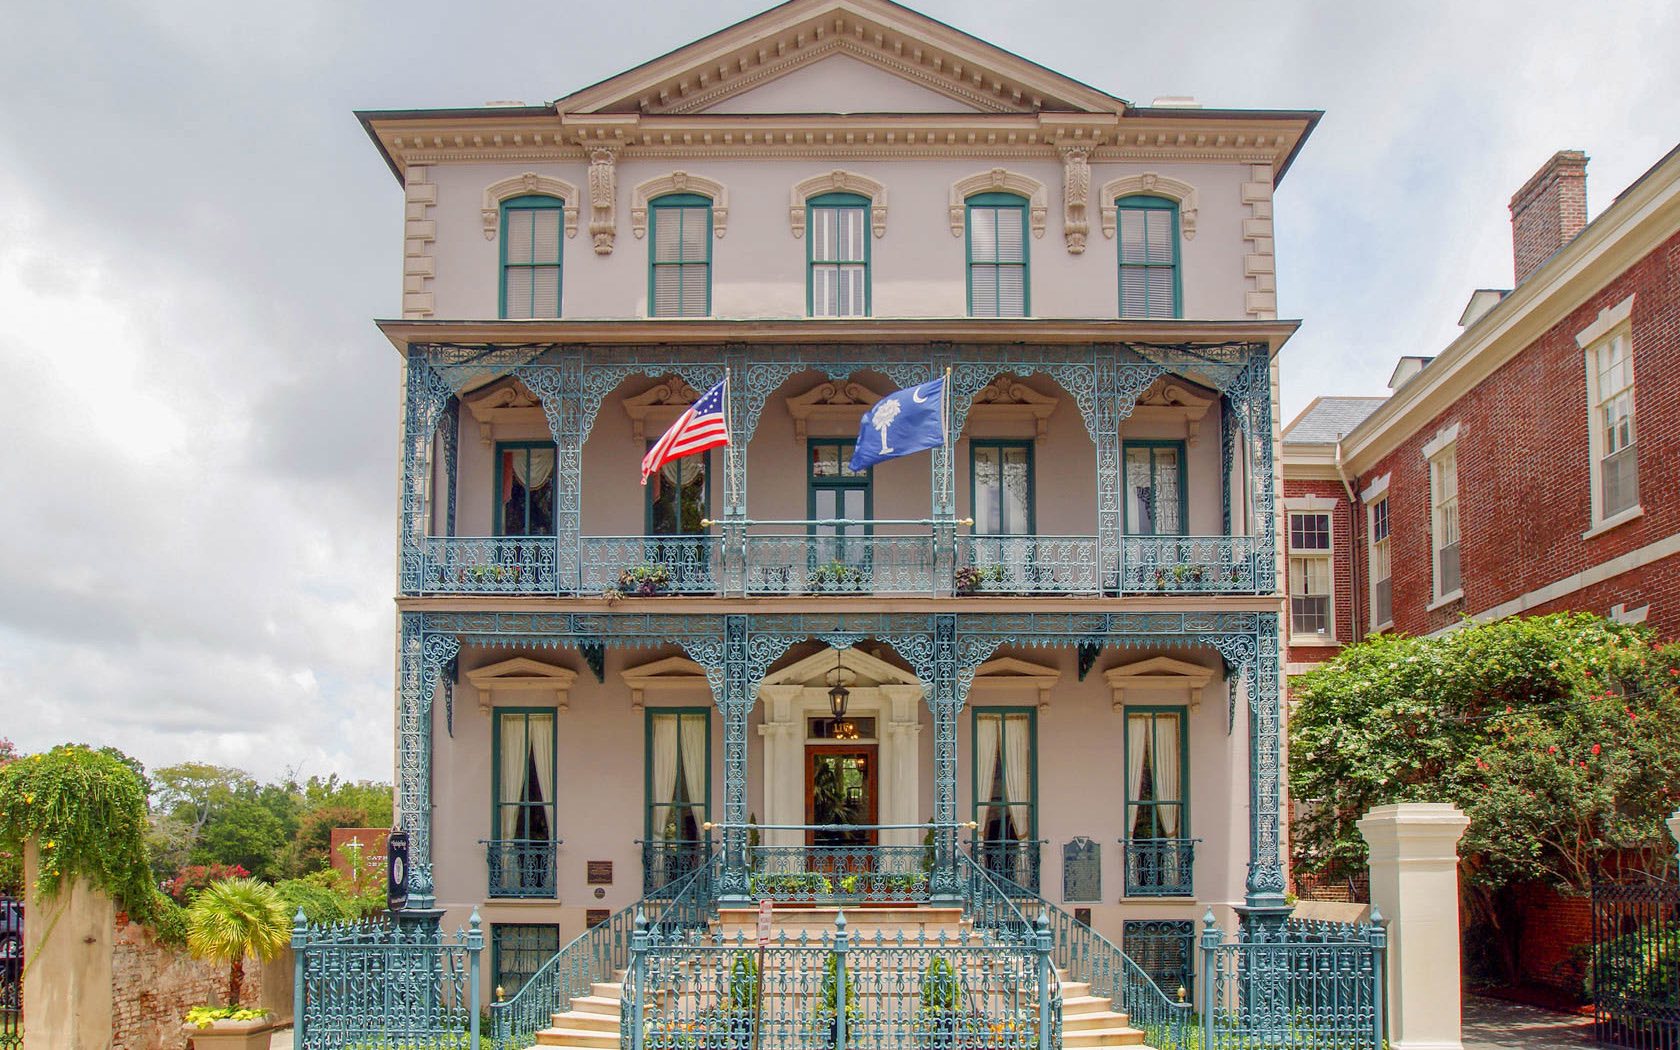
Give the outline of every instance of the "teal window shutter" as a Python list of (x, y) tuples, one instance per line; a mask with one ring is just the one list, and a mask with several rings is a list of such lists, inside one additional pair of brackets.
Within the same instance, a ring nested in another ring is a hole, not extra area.
[(1117, 231), (1119, 247), (1119, 316), (1123, 318), (1175, 318), (1181, 316), (1178, 206), (1176, 202), (1160, 197), (1139, 195), (1121, 198), (1117, 202)]
[(808, 289), (808, 313), (814, 317), (868, 316), (870, 312), (870, 273), (869, 200), (861, 195), (846, 193), (829, 193), (810, 198), (807, 203)]
[(499, 316), (503, 318), (558, 318), (561, 314), (562, 238), (563, 200), (543, 195), (526, 195), (503, 201), (501, 207), (501, 271), (499, 295)]
[(710, 315), (712, 223), (712, 200), (696, 194), (670, 194), (651, 200), (649, 207), (650, 273), (650, 317), (704, 317)]
[(1028, 201), (1024, 198), (1010, 193), (984, 193), (968, 197), (966, 204), (967, 229), (968, 310), (971, 317), (1024, 317), (1030, 315), (1030, 273), (1027, 228)]

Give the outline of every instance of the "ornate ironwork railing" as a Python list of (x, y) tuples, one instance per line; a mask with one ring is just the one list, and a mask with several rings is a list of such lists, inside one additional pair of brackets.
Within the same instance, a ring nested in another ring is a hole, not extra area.
[(584, 536), (580, 542), (579, 594), (590, 595), (613, 589), (626, 595), (649, 596), (661, 594), (686, 595), (711, 595), (719, 592), (717, 572), (720, 560), (719, 540), (711, 535), (667, 536)]
[(422, 548), (423, 561), (419, 576), (421, 593), (553, 594), (571, 590), (575, 576), (574, 567), (557, 565), (557, 543), (555, 537), (427, 537)]
[(1263, 1046), (1297, 1050), (1314, 1050), (1327, 1046), (1350, 1050), (1379, 1050), (1383, 1045), (1384, 959), (1387, 935), (1378, 914), (1371, 924), (1320, 924), (1304, 928), (1286, 923), (1275, 930), (1246, 930), (1238, 940), (1225, 943), (1212, 913), (1206, 915), (1201, 938), (1202, 976), (1197, 995), (1201, 1008), (1202, 1050)]
[(753, 846), (749, 851), (749, 885), (751, 897), (776, 901), (849, 904), (927, 902), (934, 856), (932, 847), (921, 845), (869, 845), (859, 846)]
[(1194, 850), (1198, 839), (1181, 838), (1121, 839), (1124, 860), (1125, 895), (1129, 897), (1193, 897)]
[(936, 580), (933, 535), (861, 535), (864, 523), (857, 524), (855, 533), (832, 535), (748, 533), (744, 542), (744, 592), (753, 595), (813, 594), (945, 594), (949, 580)]
[(556, 860), (558, 840), (499, 839), (495, 840), (480, 840), (485, 847), (488, 873), (488, 896), (494, 898), (553, 898), (556, 892)]
[[(631, 940), (639, 917), (646, 923), (645, 912), (651, 908), (666, 909), (677, 902), (714, 895), (717, 859), (715, 854), (686, 877), (658, 887), (636, 903), (618, 911), (565, 945), (530, 977), (511, 998), (491, 1003), (491, 1029), (499, 1050), (515, 1050), (535, 1044), (537, 1032), (550, 1026), (554, 1014), (570, 1010), (573, 996), (587, 995), (592, 984), (610, 980), (613, 972), (629, 967)], [(697, 902), (693, 913), (701, 914), (708, 905)]]
[(1030, 895), (1037, 895), (1040, 887), (1044, 842), (1040, 840), (981, 840), (972, 841), (970, 848), (976, 861), (988, 871), (1000, 877), (1006, 890), (1013, 892), (1025, 891)]
[(993, 535), (957, 536), (954, 590), (958, 595), (977, 594), (1022, 595), (1093, 595), (1101, 592), (1097, 536)]
[(779, 930), (761, 950), (741, 932), (710, 940), (670, 934), (650, 924), (636, 935), (626, 990), (627, 1050), (674, 1050), (701, 1047), (799, 1047), (829, 1050), (891, 1050), (908, 1045), (966, 1050), (1044, 1050), (1061, 1045), (1059, 996), (1047, 946), (999, 942), (971, 930), (956, 934), (850, 933), (841, 914), (832, 932), (792, 934)]
[(431, 923), (378, 922), (312, 927), (306, 923), (300, 909), (293, 926), (295, 1047), (299, 1050), (335, 1050), (347, 1046), (480, 1047), (480, 961), (484, 938), (476, 909), (467, 928), (448, 935)]
[(638, 840), (642, 857), (642, 882), (644, 895), (648, 895), (671, 883), (681, 880), (708, 861), (714, 851), (712, 841), (707, 838), (696, 840), (662, 840), (652, 841)]
[(1120, 591), (1129, 594), (1152, 593), (1252, 593), (1258, 590), (1257, 540), (1249, 536), (1124, 536), (1122, 540), (1120, 562)]

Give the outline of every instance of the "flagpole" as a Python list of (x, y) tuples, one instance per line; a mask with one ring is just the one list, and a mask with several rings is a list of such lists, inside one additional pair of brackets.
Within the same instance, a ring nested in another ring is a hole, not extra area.
[(941, 425), (945, 448), (945, 473), (942, 496), (945, 500), (951, 518), (955, 518), (954, 497), (954, 453), (949, 412), (951, 393), (952, 368), (948, 365), (945, 370), (942, 388)]
[[(738, 503), (739, 498), (737, 468), (735, 450), (732, 442), (726, 446), (725, 456), (728, 468), (727, 473), (726, 493), (729, 505), (726, 509), (726, 519), (729, 515), (730, 509)], [(730, 374), (730, 369), (726, 364), (724, 380), (724, 409), (726, 433), (733, 430), (733, 419)]]

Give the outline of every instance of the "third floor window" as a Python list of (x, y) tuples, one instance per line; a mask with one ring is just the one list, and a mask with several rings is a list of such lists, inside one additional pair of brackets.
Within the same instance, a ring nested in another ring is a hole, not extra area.
[(1119, 316), (1123, 318), (1174, 318), (1180, 315), (1179, 235), (1177, 206), (1173, 201), (1153, 196), (1129, 196), (1117, 201), (1117, 228), (1119, 247)]
[(808, 285), (808, 310), (812, 317), (853, 317), (869, 315), (870, 272), (869, 200), (857, 194), (831, 193), (811, 198), (807, 203)]
[(694, 194), (669, 194), (651, 201), (648, 218), (650, 247), (650, 317), (704, 317), (710, 314), (712, 222), (712, 201), (706, 197)]
[(540, 195), (527, 195), (510, 199), (502, 203), (501, 244), (500, 317), (514, 319), (559, 317), (561, 313), (561, 257), (563, 202), (557, 198)]
[(967, 198), (967, 233), (968, 303), (970, 317), (1024, 317), (1030, 313), (1030, 286), (1027, 232), (1027, 200), (1017, 195), (1006, 193), (984, 193)]

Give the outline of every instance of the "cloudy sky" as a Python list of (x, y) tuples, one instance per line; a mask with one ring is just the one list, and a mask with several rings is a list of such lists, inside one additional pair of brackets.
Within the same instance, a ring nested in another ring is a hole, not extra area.
[[(8, 396), (0, 428), (0, 731), (28, 750), (70, 739), (118, 745), (153, 766), (192, 758), (240, 765), (267, 777), (289, 770), (389, 777), (398, 359), (369, 321), (399, 312), (400, 191), (351, 116), (352, 109), (474, 105), (493, 99), (549, 100), (755, 12), (755, 0), (618, 4), (306, 0), (271, 5), (204, 0), (89, 0), (69, 5), (0, 0), (9, 43), (0, 74), (0, 379)], [(1471, 288), (1509, 285), (1508, 196), (1557, 148), (1587, 150), (1593, 215), (1680, 137), (1680, 81), (1670, 47), (1680, 36), (1680, 6), (1669, 2), (1178, 2), (1168, 19), (1137, 3), (926, 0), (927, 13), (1136, 102), (1181, 93), (1215, 106), (1322, 108), (1328, 113), (1278, 194), (1281, 312), (1306, 324), (1286, 351), (1285, 417), (1319, 393), (1380, 393), (1395, 356), (1443, 347)]]

